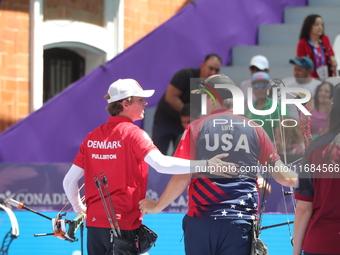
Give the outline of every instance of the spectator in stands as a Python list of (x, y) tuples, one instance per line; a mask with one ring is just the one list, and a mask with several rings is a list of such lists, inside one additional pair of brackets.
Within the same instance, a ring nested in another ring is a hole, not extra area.
[[(267, 110), (272, 107), (273, 101), (271, 98), (267, 98), (267, 92), (269, 85), (270, 79), (269, 75), (265, 72), (258, 72), (252, 75), (252, 83), (253, 93), (257, 99), (253, 105), (254, 108), (258, 110)], [(278, 125), (278, 121), (268, 121), (268, 119), (280, 119), (280, 104), (279, 101), (275, 110), (272, 114), (268, 115), (258, 115), (253, 113), (248, 109), (245, 113), (245, 117), (252, 119), (257, 123), (262, 126), (272, 141), (274, 141), (274, 130)], [(289, 115), (289, 111), (287, 111), (286, 114)]]
[(310, 108), (311, 112), (311, 132), (313, 136), (320, 136), (328, 131), (329, 123), (328, 118), (330, 111), (332, 107), (334, 85), (328, 82), (324, 82), (318, 86), (315, 93), (313, 103)]
[[(249, 68), (251, 77), (254, 73), (259, 72), (264, 72), (269, 73), (269, 63), (266, 57), (261, 55), (256, 55), (251, 58)], [(248, 107), (247, 101), (248, 99), (248, 88), (252, 86), (252, 79), (246, 79), (248, 80), (244, 80), (240, 85), (241, 90), (243, 91), (243, 95), (245, 96), (245, 109), (249, 108)], [(256, 98), (254, 94), (253, 93), (253, 98), (252, 102), (255, 102)]]
[(212, 75), (219, 73), (222, 63), (220, 56), (216, 54), (210, 54), (205, 57), (204, 61), (200, 66), (200, 68), (186, 68), (179, 71), (174, 75), (165, 93), (162, 97), (159, 102), (154, 116), (154, 120), (152, 132), (152, 138), (155, 144), (162, 153), (166, 155), (167, 153), (170, 142), (174, 143), (179, 135), (184, 131), (180, 118), (180, 112), (186, 103), (190, 103), (190, 78), (206, 78)]
[[(312, 97), (314, 96), (316, 88), (321, 82), (318, 80), (311, 77), (311, 74), (313, 70), (313, 63), (311, 59), (307, 57), (297, 57), (299, 58), (289, 60), (289, 63), (294, 65), (294, 76), (295, 80), (294, 82), (285, 84), (286, 87), (303, 88), (307, 89), (311, 93)], [(296, 107), (290, 104), (286, 107), (289, 109), (290, 115), (292, 117), (297, 120), (299, 120), (299, 116)]]
[(299, 57), (306, 56), (312, 59), (314, 64), (313, 72), (312, 73), (312, 77), (319, 78), (324, 81), (327, 77), (336, 76), (336, 70), (337, 64), (331, 44), (328, 36), (324, 34), (324, 25), (321, 16), (313, 14), (306, 17), (303, 24), (300, 34), (300, 40), (297, 46), (297, 56)]

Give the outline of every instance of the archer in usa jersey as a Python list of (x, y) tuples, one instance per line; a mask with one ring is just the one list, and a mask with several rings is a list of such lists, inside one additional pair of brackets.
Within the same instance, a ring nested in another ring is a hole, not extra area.
[(256, 178), (257, 170), (259, 166), (267, 166), (268, 163), (277, 161), (279, 157), (270, 139), (262, 127), (242, 116), (233, 115), (231, 110), (215, 110), (212, 114), (193, 122), (187, 127), (174, 156), (189, 159), (207, 159), (214, 155), (222, 153), (229, 153), (228, 161), (240, 165), (240, 173), (237, 177), (229, 178), (215, 178), (211, 175), (206, 173), (208, 171), (203, 167), (197, 168), (192, 177), (189, 189), (189, 208), (188, 215), (192, 217), (220, 219), (241, 219), (252, 220), (257, 219), (258, 197)]

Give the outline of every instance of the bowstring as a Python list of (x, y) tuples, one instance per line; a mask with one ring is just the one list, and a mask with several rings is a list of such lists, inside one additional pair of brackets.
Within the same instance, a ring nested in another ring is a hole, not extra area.
[[(290, 225), (291, 224), (288, 215), (288, 210), (287, 201), (285, 193), (285, 189), (283, 185), (281, 183), (281, 191), (283, 198), (284, 202), (284, 206), (286, 214), (286, 218), (288, 225), (287, 223), (289, 234), (292, 241), (293, 238), (292, 231)], [(282, 151), (284, 159), (284, 165), (286, 166), (288, 165), (287, 154), (287, 149), (285, 136), (284, 129), (285, 128), (280, 125), (280, 133), (282, 144)], [(289, 187), (290, 193), (291, 191), (291, 196), (294, 212), (295, 214), (296, 208), (296, 204), (292, 194), (293, 194), (293, 187)], [(280, 118), (281, 119), (282, 115)]]
[[(311, 125), (311, 119), (309, 115), (303, 115), (302, 111), (297, 107), (296, 107), (298, 112), (299, 118), (299, 122), (301, 131), (303, 136), (305, 148), (306, 149), (309, 145), (312, 140), (311, 131), (310, 133), (311, 128), (310, 123)], [(303, 106), (307, 109), (306, 110), (310, 112), (310, 108), (308, 106), (306, 102)], [(296, 211), (296, 200), (293, 200), (294, 210), (295, 213)], [(300, 159), (296, 160), (298, 161), (302, 160)], [(294, 162), (290, 163), (293, 165)]]
[[(62, 216), (64, 216), (68, 215), (68, 217), (64, 219), (65, 224), (66, 223), (72, 221), (70, 220), (70, 216), (69, 214), (73, 208), (72, 206), (72, 204), (68, 210), (65, 210), (66, 207), (72, 203), (69, 201), (71, 201), (76, 197), (77, 197), (80, 191), (85, 185), (85, 183), (83, 183), (77, 190), (77, 191), (65, 204), (62, 208), (57, 214), (55, 218), (55, 225), (56, 225), (62, 220)], [(81, 203), (82, 202), (85, 200), (85, 196), (82, 196), (80, 199)], [(56, 231), (54, 228), (54, 232)], [(64, 215), (63, 213), (64, 211)]]
[[(285, 137), (284, 128), (281, 124), (282, 117), (281, 112), (279, 109), (278, 114), (279, 120), (280, 122), (278, 126), (279, 127), (281, 142), (283, 159), (284, 161), (284, 165), (286, 166), (288, 165), (287, 154), (286, 140)], [(292, 232), (290, 225), (291, 223), (288, 216), (288, 212), (287, 201), (285, 195), (285, 189), (283, 185), (281, 183), (281, 191), (284, 203), (284, 205), (289, 234), (292, 242), (293, 239)], [(270, 89), (273, 89), (274, 87), (278, 88), (276, 93), (277, 97), (277, 109), (278, 107), (278, 99), (279, 99), (278, 95), (279, 90), (281, 87), (285, 87), (284, 83), (281, 80), (277, 79), (273, 79), (270, 83)], [(275, 136), (274, 128), (271, 124), (271, 128), (273, 136), (273, 143), (276, 150), (277, 152), (277, 142)], [(294, 211), (295, 213), (296, 208), (294, 199), (292, 195), (291, 194), (291, 198), (293, 202)], [(290, 193), (291, 191), (293, 195), (293, 187), (290, 187)], [(272, 117), (272, 114), (269, 115)]]
[[(306, 149), (311, 141), (312, 141), (312, 138), (310, 130), (310, 116), (308, 115), (302, 116), (302, 111), (297, 107), (296, 107), (299, 117), (299, 123), (301, 131), (303, 136), (305, 148)], [(288, 211), (284, 193), (283, 194), (284, 199), (285, 203), (284, 204), (286, 212), (288, 227), (290, 235), (292, 246), (293, 244), (293, 238), (288, 216)], [(290, 187), (291, 197), (294, 211), (294, 215), (296, 212), (296, 201), (293, 196), (294, 192), (293, 187)], [(300, 159), (297, 160), (289, 163), (291, 166), (300, 161), (302, 160)], [(310, 112), (310, 110), (307, 104), (307, 103), (303, 106)], [(284, 156), (286, 161), (286, 159), (286, 150), (284, 150), (285, 155)], [(293, 97), (296, 97), (294, 98), (300, 97), (299, 95)], [(281, 185), (282, 189), (283, 190), (284, 190), (283, 185)], [(285, 166), (286, 164), (286, 162), (285, 161)], [(282, 84), (284, 84), (283, 81)], [(280, 133), (281, 135), (281, 130)]]
[[(65, 212), (64, 216), (68, 215), (68, 216), (65, 220), (65, 224), (68, 221), (70, 221), (70, 216), (69, 214), (73, 208), (72, 209), (72, 204), (69, 209), (65, 211), (65, 209), (69, 204), (70, 206), (72, 200), (77, 196), (78, 196), (79, 192), (85, 185), (85, 183), (83, 183), (78, 189), (76, 193), (70, 198), (62, 208), (57, 214), (55, 218), (56, 225), (61, 219), (60, 216), (63, 216), (62, 213), (64, 210)], [(85, 196), (83, 196), (80, 199), (82, 203), (85, 199)]]
[[(74, 194), (73, 195), (66, 203), (58, 213), (58, 215), (65, 210), (66, 207), (72, 203), (70, 201), (74, 199), (74, 198), (78, 196), (79, 191), (85, 186), (85, 183), (83, 183), (78, 189), (76, 193)], [(68, 213), (73, 209), (72, 206), (65, 212)], [(85, 199), (85, 196), (83, 196), (80, 199), (82, 203)]]
[[(261, 193), (260, 196), (261, 201), (259, 207), (259, 217), (258, 224), (259, 222), (258, 236), (260, 235), (262, 222), (264, 212), (267, 200), (266, 199), (269, 187), (270, 187), (270, 184), (269, 171), (266, 171), (263, 175), (263, 183), (264, 185)], [(275, 141), (273, 126), (271, 125), (273, 137)], [(265, 165), (271, 164), (271, 162), (265, 162)], [(273, 155), (270, 155), (270, 159), (271, 159)], [(270, 115), (271, 117), (271, 114)]]
[[(270, 181), (267, 180), (271, 180), (269, 178), (269, 173), (267, 170), (266, 172), (263, 176), (263, 182), (264, 186), (261, 193), (260, 199), (262, 199), (260, 203), (260, 205), (259, 210), (260, 208), (259, 214), (259, 218), (258, 223), (259, 221), (258, 230), (258, 236), (260, 235), (262, 222), (264, 210), (265, 210), (266, 203), (266, 199), (269, 187), (270, 187)], [(267, 166), (267, 161), (266, 164)]]
[[(305, 148), (307, 148), (309, 144), (312, 140), (312, 138), (310, 130), (311, 126), (310, 125), (311, 120), (309, 115), (302, 116), (302, 113), (300, 109), (298, 109), (299, 118), (300, 122), (300, 126), (304, 140)], [(310, 108), (305, 103), (304, 107), (310, 112)]]

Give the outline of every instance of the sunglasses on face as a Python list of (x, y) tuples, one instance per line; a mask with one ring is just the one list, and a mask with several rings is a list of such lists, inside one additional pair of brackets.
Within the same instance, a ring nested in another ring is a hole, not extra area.
[(255, 89), (263, 88), (263, 89), (267, 87), (269, 85), (265, 84), (255, 84), (251, 86)]

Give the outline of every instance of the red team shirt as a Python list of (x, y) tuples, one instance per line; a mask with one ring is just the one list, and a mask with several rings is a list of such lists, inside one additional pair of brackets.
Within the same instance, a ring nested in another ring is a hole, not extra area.
[(338, 146), (331, 149), (334, 163), (330, 163), (328, 159), (328, 152), (331, 148), (331, 144), (337, 133), (331, 132), (317, 138), (310, 144), (306, 150), (305, 155), (301, 163), (302, 167), (298, 168), (299, 178), (294, 197), (299, 200), (312, 202), (312, 216), (308, 225), (302, 247), (305, 252), (323, 254), (340, 254), (340, 208), (338, 196), (340, 193), (340, 150)]
[(142, 219), (138, 202), (145, 198), (148, 172), (148, 166), (144, 159), (147, 154), (152, 150), (157, 149), (147, 133), (134, 124), (132, 120), (126, 117), (115, 116), (109, 118), (108, 122), (100, 126), (88, 134), (83, 142), (75, 159), (74, 164), (84, 169), (86, 206), (87, 206), (87, 226), (110, 228), (109, 222), (93, 179), (96, 173), (100, 179), (100, 174), (103, 170), (107, 178), (110, 192), (119, 225), (122, 230), (133, 230), (140, 226)]
[[(218, 110), (207, 116), (193, 122), (187, 127), (177, 148), (174, 156), (187, 159), (208, 159), (220, 153), (230, 153), (226, 161), (236, 163), (243, 167), (256, 166), (260, 165), (265, 166), (270, 162), (274, 162), (280, 159), (273, 145), (265, 131), (255, 123), (250, 121), (248, 125), (248, 119), (242, 116), (234, 116), (230, 110)], [(194, 173), (189, 189), (189, 208), (188, 215), (192, 217), (220, 219), (240, 219), (253, 220), (257, 218), (258, 196), (255, 172), (235, 178), (214, 178), (214, 176), (208, 176), (203, 173)]]

